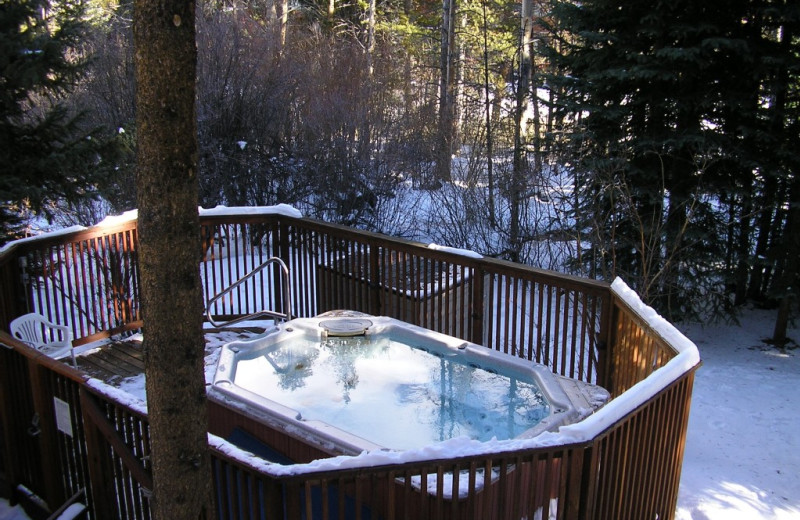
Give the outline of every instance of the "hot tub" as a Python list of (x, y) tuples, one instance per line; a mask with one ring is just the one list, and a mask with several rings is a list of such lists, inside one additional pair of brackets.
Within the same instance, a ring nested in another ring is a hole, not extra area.
[(210, 394), (262, 419), (271, 426), (324, 448), (331, 453), (357, 454), (365, 450), (384, 449), (401, 450), (418, 448), (440, 441), (463, 436), (480, 441), (530, 437), (582, 419), (603, 404), (609, 396), (603, 388), (554, 375), (547, 367), (491, 350), (487, 348), (386, 317), (361, 316), (323, 317), (294, 319), (253, 340), (232, 342), (223, 347)]

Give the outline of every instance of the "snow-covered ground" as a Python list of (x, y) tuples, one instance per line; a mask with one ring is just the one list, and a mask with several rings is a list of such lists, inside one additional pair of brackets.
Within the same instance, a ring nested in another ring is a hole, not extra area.
[[(698, 345), (704, 363), (696, 375), (678, 506), (677, 520), (777, 520), (800, 519), (800, 348), (783, 351), (764, 345), (763, 338), (771, 335), (775, 311), (749, 310), (740, 317), (740, 326), (684, 326), (679, 328)], [(800, 328), (790, 330), (790, 337), (800, 342)]]
[[(779, 350), (765, 345), (762, 339), (770, 334), (775, 312), (750, 310), (741, 317), (739, 326), (719, 324), (707, 326), (692, 325), (679, 328), (698, 345), (704, 364), (697, 372), (677, 512), (677, 520), (800, 520), (800, 349)], [(0, 500), (0, 520), (23, 520), (27, 517)], [(800, 341), (800, 328), (793, 328), (789, 336)], [(134, 382), (125, 389), (135, 392), (137, 386)], [(208, 360), (210, 370), (215, 359), (212, 354)]]

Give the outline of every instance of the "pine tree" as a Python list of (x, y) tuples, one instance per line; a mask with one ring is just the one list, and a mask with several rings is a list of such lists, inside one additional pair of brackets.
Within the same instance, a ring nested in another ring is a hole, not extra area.
[[(703, 305), (719, 303), (712, 296), (724, 294), (719, 264), (724, 249), (719, 239), (724, 223), (716, 206), (716, 194), (728, 192), (753, 171), (733, 145), (736, 131), (753, 125), (751, 109), (757, 105), (757, 95), (742, 113), (742, 100), (759, 81), (750, 26), (745, 23), (752, 3), (746, 0), (695, 2), (681, 0), (666, 2), (644, 3), (615, 0), (590, 0), (579, 3), (557, 1), (555, 5), (553, 35), (571, 34), (571, 38), (558, 38), (559, 52), (552, 54), (561, 74), (550, 81), (568, 93), (567, 109), (581, 118), (572, 141), (579, 159), (575, 165), (582, 204), (576, 216), (579, 229), (592, 235), (590, 249), (581, 256), (596, 273), (604, 277), (623, 276), (648, 300), (673, 318), (694, 314)], [(742, 119), (733, 131), (731, 116), (739, 114)]]
[(0, 245), (20, 233), (20, 215), (26, 211), (49, 216), (55, 203), (63, 200), (72, 201), (86, 196), (91, 191), (96, 144), (92, 141), (90, 133), (82, 129), (79, 114), (71, 114), (62, 102), (63, 97), (81, 77), (83, 62), (79, 59), (77, 50), (84, 27), (84, 0), (68, 0), (51, 3), (47, 0), (3, 0), (0, 12)]
[(766, 151), (770, 168), (765, 169), (769, 179), (779, 186), (784, 186), (785, 198), (774, 197), (772, 203), (775, 213), (783, 217), (782, 221), (775, 219), (782, 228), (773, 230), (776, 236), (773, 247), (774, 275), (769, 289), (771, 297), (778, 301), (778, 313), (772, 339), (776, 345), (785, 346), (790, 340), (786, 335), (791, 312), (797, 302), (798, 286), (800, 275), (797, 259), (800, 254), (800, 122), (800, 33), (800, 8), (796, 2), (782, 1), (767, 3), (763, 10), (764, 27), (769, 43), (765, 61), (767, 72), (765, 109), (770, 149)]

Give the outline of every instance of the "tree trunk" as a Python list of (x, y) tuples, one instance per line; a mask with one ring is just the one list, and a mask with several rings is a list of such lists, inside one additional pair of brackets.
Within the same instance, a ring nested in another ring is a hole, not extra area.
[(796, 178), (791, 191), (790, 208), (784, 232), (784, 258), (785, 262), (781, 277), (778, 282), (778, 289), (781, 293), (777, 316), (772, 339), (773, 344), (783, 347), (788, 341), (787, 332), (792, 305), (796, 300), (798, 273), (798, 256), (800, 256), (800, 178)]
[(267, 4), (267, 23), (271, 26), (273, 51), (273, 60), (276, 64), (280, 61), (286, 41), (286, 31), (288, 20), (288, 0), (270, 0)]
[(494, 186), (493, 155), (494, 151), (492, 119), (491, 114), (492, 110), (491, 89), (489, 61), (488, 22), (486, 4), (486, 0), (482, 1), (482, 12), (483, 52), (483, 72), (485, 100), (484, 108), (486, 143), (487, 170), (488, 188), (488, 202), (489, 222), (492, 229), (496, 228), (494, 190)]
[(286, 44), (286, 40), (288, 21), (288, 15), (289, 9), (288, 0), (275, 0), (278, 7), (278, 12), (277, 12), (279, 24), (279, 38), (280, 52), (282, 53)]
[(374, 73), (375, 34), (375, 22), (376, 0), (368, 0), (367, 17), (367, 41), (366, 50), (368, 74), (371, 81)]
[[(796, 296), (798, 273), (798, 255), (800, 255), (800, 177), (794, 176), (789, 186), (788, 213), (782, 240), (783, 268), (776, 277), (776, 291), (781, 299), (772, 338), (775, 345), (784, 346), (788, 340), (786, 335), (792, 303), (794, 303)], [(792, 113), (787, 113), (791, 104), (788, 93), (791, 83), (794, 78), (790, 77), (788, 67), (784, 67), (777, 73), (773, 90), (772, 135), (779, 138), (790, 146), (793, 141), (790, 128), (794, 125)], [(781, 54), (788, 62), (796, 51), (793, 27), (788, 24), (780, 28), (780, 46)]]
[[(536, 69), (536, 43), (534, 37), (535, 18), (539, 16), (539, 7), (535, 5), (533, 0), (524, 0), (523, 9), (528, 9), (527, 17), (523, 21), (523, 45), (528, 49), (525, 51), (528, 64), (528, 102), (532, 105), (533, 113), (534, 177), (536, 182), (541, 182), (541, 177), (543, 173), (542, 142), (542, 128), (538, 94), (538, 75)], [(525, 4), (530, 4), (526, 8)]]
[(197, 139), (195, 104), (196, 53), (195, 40), (195, 3), (187, 0), (135, 0), (134, 11), (138, 156), (137, 178), (138, 228), (140, 248), (141, 289), (147, 398), (152, 450), (151, 456), (154, 485), (152, 507), (156, 520), (194, 519), (210, 517), (211, 478), (207, 441), (207, 418), (204, 372), (204, 338), (202, 332), (202, 295), (199, 274), (199, 263), (201, 251), (198, 214)]
[(737, 266), (735, 272), (735, 282), (734, 305), (739, 306), (745, 304), (747, 292), (748, 274), (750, 266), (750, 249), (752, 234), (752, 230), (750, 214), (752, 211), (752, 201), (749, 193), (745, 193), (742, 205), (741, 216), (738, 225), (738, 239), (736, 249), (738, 260)]
[[(412, 57), (411, 52), (407, 49), (403, 49), (403, 79), (404, 101), (404, 109), (407, 114), (411, 112), (413, 104), (411, 93), (412, 75)], [(413, 19), (414, 8), (412, 0), (403, 0), (403, 13), (409, 21)]]
[(765, 182), (763, 198), (764, 202), (757, 219), (757, 237), (754, 258), (751, 268), (751, 276), (747, 294), (750, 299), (761, 301), (765, 299), (765, 288), (764, 283), (765, 271), (768, 267), (762, 259), (766, 258), (771, 237), (775, 232), (779, 232), (779, 228), (773, 231), (773, 220), (774, 208), (778, 206), (777, 191), (777, 180), (773, 175), (769, 175)]
[(531, 43), (533, 9), (532, 0), (523, 0), (521, 10), (520, 43), (520, 55), (519, 74), (516, 93), (516, 103), (514, 115), (514, 146), (512, 172), (512, 176), (509, 189), (509, 209), (510, 213), (509, 236), (509, 260), (519, 263), (522, 246), (521, 215), (522, 211), (523, 193), (526, 188), (528, 172), (524, 115), (530, 98), (529, 93), (532, 68)]
[(353, 141), (357, 148), (357, 156), (362, 166), (369, 164), (372, 154), (372, 122), (371, 118), (373, 111), (372, 104), (373, 96), (375, 54), (376, 40), (375, 35), (376, 13), (376, 0), (369, 0), (367, 8), (366, 56), (367, 80), (360, 86), (364, 90), (363, 99), (370, 101), (361, 105), (359, 111), (359, 130)]
[(451, 178), (451, 166), (453, 150), (453, 129), (455, 121), (455, 104), (456, 100), (454, 91), (455, 69), (455, 29), (456, 0), (443, 0), (442, 7), (441, 48), (440, 65), (441, 69), (439, 91), (440, 96), (439, 103), (439, 139), (436, 165), (437, 181), (442, 182), (449, 182)]

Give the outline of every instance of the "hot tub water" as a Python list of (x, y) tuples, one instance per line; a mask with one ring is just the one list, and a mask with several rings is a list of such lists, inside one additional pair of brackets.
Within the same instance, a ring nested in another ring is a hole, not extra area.
[(474, 363), (466, 364), (455, 354), (433, 352), (384, 336), (358, 336), (354, 337), (330, 337), (321, 341), (306, 337), (256, 350), (238, 359), (234, 376), (236, 385), (296, 410), (302, 419), (317, 420), (356, 434), (380, 445), (400, 449), (418, 448), (431, 443), (461, 436), (482, 441), (512, 438), (535, 426), (550, 413), (550, 405), (534, 381), (522, 374), (500, 374)]

